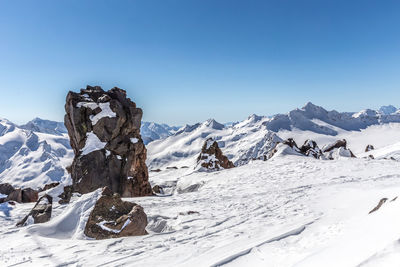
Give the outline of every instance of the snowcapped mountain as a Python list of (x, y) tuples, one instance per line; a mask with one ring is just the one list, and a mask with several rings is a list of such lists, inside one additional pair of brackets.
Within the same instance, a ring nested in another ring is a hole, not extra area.
[(236, 165), (243, 165), (253, 158), (263, 157), (267, 152), (274, 147), (277, 142), (282, 141), (276, 134), (267, 129), (260, 118), (256, 116), (250, 116), (248, 119), (231, 127), (226, 127), (212, 119), (191, 126), (187, 125), (178, 130), (175, 134), (169, 137), (151, 142), (148, 146), (148, 165), (152, 168), (157, 168), (171, 166), (183, 167), (184, 166), (194, 166), (196, 159), (205, 140), (211, 137), (218, 142), (218, 146), (223, 150), (225, 155)]
[[(58, 122), (36, 118), (23, 125), (19, 126), (5, 119), (0, 119), (0, 183), (9, 183), (17, 187), (25, 187), (38, 188), (42, 187), (47, 183), (65, 181), (69, 179), (69, 175), (64, 168), (72, 163), (73, 153), (70, 145), (66, 127), (63, 122)], [(143, 140), (147, 143), (157, 139), (164, 138), (173, 134), (179, 127), (171, 127), (165, 124), (159, 124), (148, 122), (142, 122), (141, 132)]]
[(396, 123), (400, 122), (400, 115), (395, 113), (384, 114), (374, 110), (368, 109), (356, 113), (354, 112), (346, 112), (328, 111), (321, 107), (308, 102), (303, 108), (293, 110), (286, 114), (275, 115), (265, 123), (268, 129), (277, 133), (280, 130), (291, 130), (294, 128), (305, 131), (311, 131), (317, 133), (328, 135), (337, 135), (338, 131), (333, 128), (335, 127), (349, 131), (359, 131), (368, 127), (368, 126), (394, 122)]
[(387, 105), (389, 106), (382, 106), (379, 110), (380, 113), (386, 115), (394, 114), (399, 111), (397, 108), (392, 105)]
[[(382, 107), (379, 111), (365, 110), (357, 113), (329, 111), (308, 102), (303, 108), (293, 110), (286, 114), (279, 114), (272, 117), (252, 115), (240, 122), (225, 124), (219, 123), (212, 119), (192, 125), (186, 125), (180, 128), (149, 122), (142, 122), (141, 135), (147, 146), (148, 153), (147, 160), (150, 169), (172, 166), (182, 167), (186, 166), (192, 168), (196, 163), (196, 159), (205, 140), (210, 137), (217, 141), (219, 146), (223, 152), (236, 166), (243, 165), (254, 159), (268, 159), (277, 143), (289, 138), (294, 138), (299, 146), (309, 139), (316, 141), (320, 147), (340, 139), (346, 139), (352, 151), (362, 156), (366, 145), (371, 144), (380, 149), (400, 141), (399, 133), (400, 129), (400, 114), (397, 109), (392, 106)], [(16, 186), (35, 187), (40, 187), (47, 183), (63, 180), (69, 178), (64, 168), (69, 165), (73, 157), (65, 127), (62, 122), (55, 122), (37, 118), (25, 124), (20, 126), (4, 119), (0, 121), (0, 183), (9, 182)], [(396, 148), (390, 147), (390, 154), (397, 158), (398, 152)], [(386, 138), (376, 138), (382, 135)]]
[[(186, 125), (169, 137), (152, 142), (148, 146), (148, 164), (150, 168), (193, 166), (195, 161), (205, 140), (210, 137), (218, 141), (219, 146), (227, 157), (237, 165), (243, 165), (254, 159), (268, 159), (273, 148), (284, 139), (293, 138), (300, 145), (309, 139), (315, 140), (321, 146), (334, 142), (339, 139), (347, 139), (350, 148), (360, 154), (368, 143), (373, 143), (377, 146), (381, 147), (400, 140), (398, 133), (400, 129), (400, 113), (392, 112), (394, 108), (381, 107), (387, 113), (368, 109), (358, 112), (346, 112), (328, 111), (309, 102), (303, 108), (293, 110), (285, 114), (278, 114), (271, 117), (252, 115), (242, 122), (225, 125), (210, 119), (204, 122), (191, 125)], [(386, 140), (375, 136), (383, 136), (385, 131)]]
[(152, 141), (165, 138), (175, 133), (180, 127), (174, 126), (170, 126), (166, 124), (159, 124), (152, 122), (147, 122), (143, 121), (141, 125), (141, 134), (144, 144), (146, 145)]
[(19, 126), (19, 128), (29, 130), (35, 132), (45, 133), (63, 136), (61, 135), (67, 134), (67, 130), (63, 122), (59, 122), (47, 120), (45, 120), (38, 118), (36, 118), (23, 125)]
[[(149, 180), (163, 189), (162, 197), (127, 198), (143, 207), (147, 215), (147, 235), (114, 240), (88, 240), (84, 233), (85, 224), (101, 190), (79, 196), (75, 194), (68, 205), (53, 201), (51, 221), (15, 229), (15, 224), (31, 210), (33, 203), (0, 203), (0, 240), (7, 245), (0, 248), (1, 261), (10, 266), (24, 264), (43, 266), (57, 262), (88, 265), (114, 265), (131, 266), (133, 261), (139, 266), (149, 265), (192, 266), (397, 266), (400, 258), (398, 253), (400, 232), (399, 174), (397, 161), (380, 159), (392, 157), (400, 160), (400, 123), (396, 122), (400, 113), (366, 110), (356, 113), (341, 113), (324, 109), (309, 103), (303, 108), (270, 117), (252, 115), (241, 122), (223, 125), (212, 119), (177, 129), (142, 123), (158, 139), (147, 144), (149, 167), (164, 169), (150, 173)], [(53, 181), (70, 181), (65, 169), (73, 159), (68, 137), (52, 124), (36, 120), (28, 130), (5, 120), (0, 120), (0, 183), (8, 182), (17, 186), (37, 188)], [(213, 172), (192, 171), (201, 148), (209, 137), (217, 141), (223, 153), (239, 167)], [(360, 158), (350, 158), (342, 146), (333, 151), (327, 144), (346, 138), (348, 147)], [(303, 154), (335, 152), (332, 157), (340, 160), (324, 161)], [(287, 145), (289, 136), (294, 138), (299, 146), (295, 149)], [(46, 252), (38, 248), (38, 244), (46, 244)], [(313, 149), (306, 152), (301, 150), (306, 145)], [(169, 166), (192, 168), (165, 168)], [(377, 210), (377, 203), (383, 203)], [(146, 137), (146, 129), (141, 136)], [(363, 152), (369, 144), (368, 152)], [(268, 159), (273, 149), (273, 157)]]
[[(67, 181), (70, 177), (64, 168), (69, 165), (73, 155), (67, 135), (61, 133), (54, 123), (46, 123), (50, 121), (44, 121), (47, 125), (51, 126), (49, 129), (43, 128), (43, 124), (39, 123), (41, 132), (36, 132), (22, 128), (5, 119), (0, 119), (0, 183), (9, 183), (18, 187), (30, 187), (36, 189), (46, 184), (53, 182)], [(54, 134), (44, 133), (52, 130), (55, 130)], [(33, 122), (30, 126), (35, 129)]]

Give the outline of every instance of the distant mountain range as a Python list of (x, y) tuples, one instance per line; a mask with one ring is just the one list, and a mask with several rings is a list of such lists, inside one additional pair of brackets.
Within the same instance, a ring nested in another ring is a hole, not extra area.
[(328, 111), (309, 102), (302, 108), (293, 110), (285, 114), (278, 114), (270, 117), (264, 116), (251, 115), (244, 121), (227, 125), (222, 124), (210, 119), (205, 122), (192, 125), (185, 125), (171, 136), (148, 143), (148, 165), (152, 168), (161, 168), (171, 166), (183, 167), (193, 165), (202, 145), (207, 138), (211, 137), (218, 141), (219, 146), (230, 160), (236, 165), (243, 165), (254, 159), (264, 159), (276, 144), (286, 138), (290, 137), (302, 142), (308, 139), (317, 139), (319, 145), (324, 145), (342, 138), (351, 138), (349, 144), (357, 146), (358, 150), (368, 144), (359, 142), (375, 142), (382, 138), (382, 133), (378, 136), (372, 136), (377, 133), (365, 134), (364, 138), (360, 138), (354, 133), (359, 133), (370, 126), (383, 125), (400, 122), (400, 111), (392, 106), (386, 106), (376, 110), (367, 109), (359, 112), (346, 112)]
[[(150, 169), (155, 168), (193, 166), (203, 144), (206, 139), (210, 137), (214, 138), (225, 155), (236, 165), (243, 165), (254, 159), (264, 159), (275, 146), (279, 142), (289, 137), (295, 138), (300, 144), (307, 139), (314, 139), (321, 145), (342, 138), (348, 138), (350, 149), (357, 145), (359, 151), (369, 143), (378, 144), (382, 146), (400, 141), (399, 133), (400, 110), (392, 106), (385, 106), (377, 110), (368, 109), (358, 112), (346, 112), (328, 111), (311, 103), (307, 103), (303, 108), (293, 110), (285, 114), (278, 114), (270, 117), (253, 115), (240, 122), (223, 124), (211, 119), (204, 122), (178, 127), (150, 122), (142, 122), (141, 135), (148, 149), (147, 162)], [(8, 182), (16, 186), (37, 188), (54, 181), (66, 181), (70, 178), (64, 168), (70, 164), (73, 156), (66, 129), (63, 123), (36, 118), (28, 123), (19, 126), (5, 119), (0, 119), (0, 183)], [(395, 148), (389, 149), (392, 155), (400, 155)]]

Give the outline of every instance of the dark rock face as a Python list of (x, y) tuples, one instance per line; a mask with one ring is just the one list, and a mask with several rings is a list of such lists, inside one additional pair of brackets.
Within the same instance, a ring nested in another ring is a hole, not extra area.
[(71, 185), (69, 186), (65, 186), (64, 189), (63, 193), (58, 196), (61, 199), (57, 202), (60, 204), (65, 204), (69, 203), (70, 200), (72, 196), (73, 190), (72, 186)]
[(37, 191), (30, 188), (22, 189), (18, 188), (20, 189), (16, 189), (8, 195), (8, 197), (4, 200), (7, 201), (15, 201), (20, 203), (24, 203), (35, 202), (38, 200), (38, 193)]
[(17, 226), (24, 226), (30, 216), (32, 216), (33, 220), (33, 223), (37, 224), (38, 223), (43, 223), (49, 221), (51, 217), (52, 211), (52, 197), (46, 194), (39, 199), (34, 207), (26, 217), (19, 222), (18, 221)]
[(233, 163), (230, 161), (228, 159), (222, 152), (218, 145), (218, 143), (211, 138), (210, 138), (205, 141), (205, 142), (202, 147), (201, 152), (198, 158), (197, 159), (198, 166), (200, 166), (208, 170), (214, 170), (227, 169), (235, 167)]
[(142, 207), (134, 203), (124, 201), (123, 202), (118, 194), (114, 193), (108, 187), (104, 187), (102, 195), (96, 203), (90, 215), (86, 225), (84, 233), (89, 237), (97, 239), (103, 239), (127, 236), (135, 236), (148, 234), (145, 229), (147, 225), (147, 217)]
[(374, 146), (369, 144), (369, 145), (366, 146), (365, 152), (370, 152), (368, 151), (374, 150)]
[(118, 88), (114, 88), (106, 92), (99, 87), (87, 86), (87, 89), (81, 89), (80, 93), (68, 92), (65, 108), (66, 112), (65, 123), (70, 139), (71, 146), (76, 154), (70, 169), (73, 182), (72, 192), (87, 193), (99, 188), (107, 186), (114, 192), (118, 193), (124, 197), (130, 197), (152, 195), (152, 190), (148, 180), (148, 171), (145, 163), (146, 157), (146, 149), (140, 135), (140, 126), (142, 115), (142, 110), (136, 107), (135, 103), (126, 97), (126, 92)]

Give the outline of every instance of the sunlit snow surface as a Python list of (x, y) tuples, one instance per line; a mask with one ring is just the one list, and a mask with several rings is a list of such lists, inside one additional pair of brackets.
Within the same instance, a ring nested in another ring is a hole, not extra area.
[[(151, 174), (151, 183), (163, 186), (167, 194), (160, 196), (127, 199), (143, 206), (148, 218), (147, 236), (113, 239), (98, 241), (85, 239), (81, 234), (82, 225), (76, 222), (80, 212), (88, 211), (87, 206), (96, 199), (93, 194), (74, 199), (70, 205), (54, 204), (54, 215), (50, 222), (40, 225), (32, 225), (17, 229), (14, 224), (32, 209), (33, 204), (1, 205), (0, 210), (0, 262), (5, 266), (20, 264), (24, 266), (55, 266), (60, 265), (85, 266), (274, 266), (397, 266), (400, 259), (399, 245), (400, 231), (400, 199), (386, 203), (375, 213), (367, 214), (384, 197), (391, 199), (400, 195), (400, 162), (391, 160), (346, 159), (324, 161), (298, 156), (282, 155), (265, 162), (255, 161), (240, 167), (211, 173), (197, 172), (193, 173), (188, 169), (168, 170)], [(71, 220), (75, 226), (69, 227), (61, 219)], [(58, 237), (56, 227), (67, 227)], [(72, 211), (86, 204), (82, 210)]]

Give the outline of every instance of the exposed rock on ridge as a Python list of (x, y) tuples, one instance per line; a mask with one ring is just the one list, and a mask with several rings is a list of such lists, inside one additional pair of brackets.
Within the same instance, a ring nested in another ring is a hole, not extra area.
[(218, 145), (218, 143), (211, 138), (208, 138), (205, 142), (202, 147), (201, 152), (197, 160), (197, 167), (203, 168), (207, 170), (214, 170), (227, 169), (235, 167), (233, 163), (230, 161), (228, 159), (222, 152)]
[(145, 163), (146, 157), (146, 149), (140, 135), (140, 129), (142, 114), (142, 110), (136, 107), (136, 104), (126, 97), (126, 91), (115, 87), (107, 92), (98, 86), (92, 87), (88, 85), (86, 89), (81, 89), (80, 93), (68, 92), (65, 108), (66, 112), (65, 123), (75, 155), (73, 162), (70, 168), (73, 182), (71, 192), (87, 193), (99, 188), (107, 186), (113, 191), (124, 197), (130, 197), (152, 195), (152, 190), (148, 180), (148, 171)]

